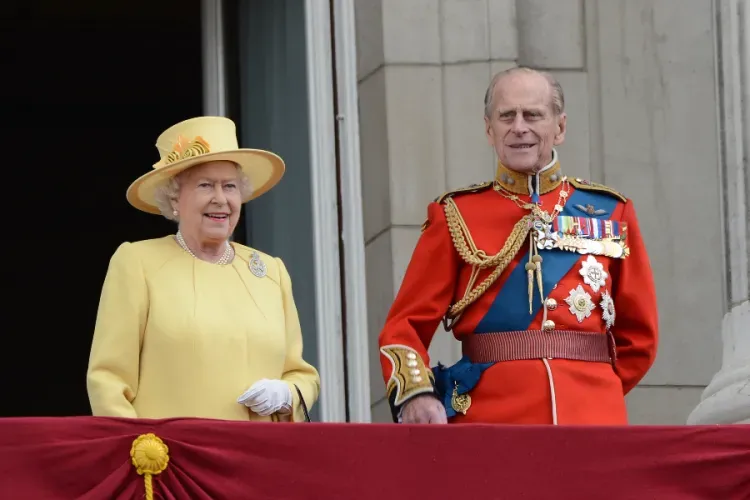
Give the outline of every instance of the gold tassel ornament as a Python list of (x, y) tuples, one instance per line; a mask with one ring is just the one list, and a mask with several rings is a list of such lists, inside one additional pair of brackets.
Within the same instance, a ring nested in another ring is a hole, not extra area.
[(136, 470), (137, 474), (144, 476), (145, 496), (146, 500), (153, 500), (154, 496), (152, 476), (160, 474), (166, 469), (169, 461), (169, 450), (165, 443), (158, 437), (151, 433), (141, 435), (135, 439), (132, 445), (130, 453), (132, 463)]

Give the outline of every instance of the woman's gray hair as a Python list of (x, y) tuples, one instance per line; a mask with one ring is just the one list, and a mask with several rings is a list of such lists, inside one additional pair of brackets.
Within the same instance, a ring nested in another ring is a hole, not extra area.
[[(156, 205), (163, 216), (168, 219), (177, 222), (180, 218), (174, 215), (174, 209), (172, 205), (172, 201), (176, 201), (179, 197), (181, 185), (180, 181), (182, 177), (190, 169), (186, 169), (159, 185), (155, 191), (155, 201)], [(239, 187), (242, 199), (245, 199), (252, 191), (252, 187), (249, 178), (237, 164), (236, 166), (239, 176)]]

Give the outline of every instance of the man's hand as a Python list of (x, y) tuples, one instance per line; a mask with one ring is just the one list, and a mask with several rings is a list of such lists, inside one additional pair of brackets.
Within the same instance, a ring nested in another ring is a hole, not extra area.
[(447, 424), (447, 418), (445, 410), (440, 401), (431, 395), (420, 395), (406, 402), (402, 410), (401, 419), (403, 424)]

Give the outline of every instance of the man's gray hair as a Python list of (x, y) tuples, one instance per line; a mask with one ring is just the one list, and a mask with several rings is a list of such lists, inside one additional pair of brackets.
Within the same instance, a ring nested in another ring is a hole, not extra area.
[(518, 73), (531, 74), (536, 74), (545, 78), (550, 85), (552, 97), (551, 106), (553, 113), (557, 116), (561, 115), (564, 111), (565, 105), (563, 89), (559, 82), (550, 73), (526, 67), (513, 67), (495, 74), (490, 83), (486, 91), (484, 99), (485, 115), (488, 119), (492, 117), (492, 102), (495, 88), (498, 82), (507, 76)]

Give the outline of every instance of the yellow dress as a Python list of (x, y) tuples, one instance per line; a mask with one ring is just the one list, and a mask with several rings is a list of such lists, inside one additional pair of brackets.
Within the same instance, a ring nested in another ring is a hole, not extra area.
[(291, 280), (282, 260), (257, 252), (267, 268), (266, 276), (258, 278), (248, 269), (253, 249), (234, 243), (235, 257), (232, 263), (224, 266), (213, 264), (194, 258), (182, 249), (172, 236), (123, 244), (113, 254), (103, 286), (90, 356), (87, 378), (88, 395), (94, 415), (141, 418), (193, 417), (261, 421), (279, 420), (277, 416), (261, 417), (235, 401), (244, 391), (260, 378), (279, 379), (288, 383), (293, 394), (293, 421), (301, 421), (304, 417), (294, 385), (298, 386), (309, 409), (318, 398), (320, 381), (318, 371), (303, 359), (301, 330), (292, 292)]

